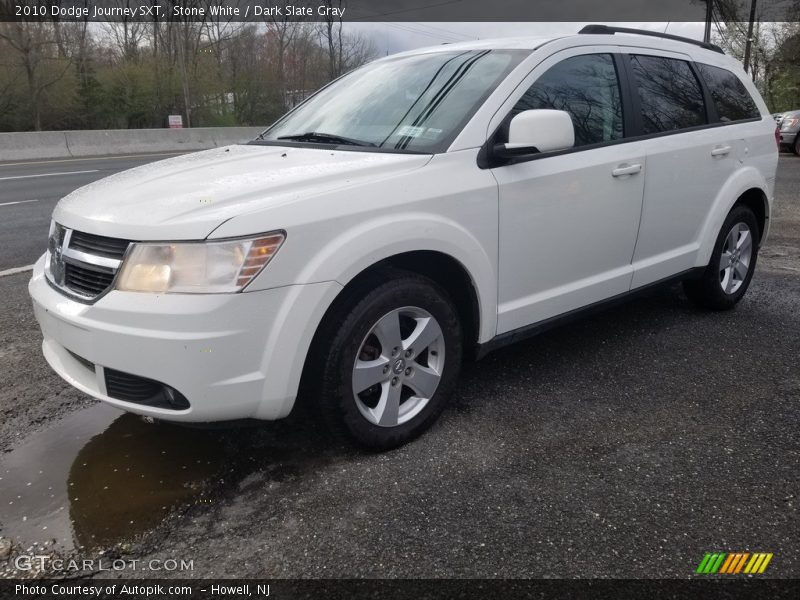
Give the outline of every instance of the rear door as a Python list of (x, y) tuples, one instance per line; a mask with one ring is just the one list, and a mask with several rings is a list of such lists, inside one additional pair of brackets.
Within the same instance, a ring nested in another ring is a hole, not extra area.
[(634, 110), (639, 132), (645, 141), (647, 165), (642, 216), (633, 262), (634, 271), (632, 289), (678, 274), (695, 266), (700, 243), (701, 230), (718, 192), (736, 168), (738, 147), (736, 141), (724, 127), (709, 127), (715, 117), (700, 80), (697, 68), (688, 56), (671, 52), (648, 49), (627, 49), (624, 57), (632, 85)]

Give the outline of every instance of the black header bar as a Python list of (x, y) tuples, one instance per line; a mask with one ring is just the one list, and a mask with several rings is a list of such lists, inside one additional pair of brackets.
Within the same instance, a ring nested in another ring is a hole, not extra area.
[[(300, 21), (317, 22), (331, 20), (347, 22), (518, 22), (697, 22), (705, 20), (706, 0), (617, 0), (611, 1), (589, 0), (279, 0), (0, 0), (0, 21), (94, 21), (107, 22), (194, 21)], [(763, 22), (800, 20), (800, 0), (758, 0), (757, 19)], [(750, 0), (725, 0), (726, 13), (746, 21), (749, 15)]]

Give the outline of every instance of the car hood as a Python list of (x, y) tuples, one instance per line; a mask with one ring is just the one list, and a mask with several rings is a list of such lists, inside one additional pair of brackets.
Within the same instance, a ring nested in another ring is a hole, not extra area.
[(236, 145), (181, 156), (149, 164), (115, 174), (76, 190), (57, 203), (53, 218), (66, 227), (106, 236), (137, 240), (162, 240), (203, 239), (222, 223), (235, 216), (287, 203), (301, 203), (305, 198), (358, 185), (421, 167), (431, 159), (430, 155), (343, 151), (335, 149), (304, 148), (260, 145)]

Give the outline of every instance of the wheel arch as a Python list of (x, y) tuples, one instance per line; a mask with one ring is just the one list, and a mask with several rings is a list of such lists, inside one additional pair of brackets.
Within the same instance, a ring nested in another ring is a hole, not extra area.
[(453, 256), (437, 250), (412, 250), (388, 256), (365, 267), (348, 281), (328, 305), (318, 324), (305, 357), (299, 383), (298, 400), (320, 392), (314, 388), (316, 378), (310, 375), (320, 357), (319, 350), (324, 342), (324, 337), (330, 333), (331, 319), (340, 312), (344, 305), (355, 300), (364, 290), (373, 287), (377, 281), (383, 281), (399, 271), (414, 273), (428, 278), (444, 289), (456, 307), (463, 328), (465, 357), (476, 358), (481, 327), (481, 309), (479, 293), (473, 278), (467, 268)]
[(767, 221), (769, 218), (769, 204), (765, 191), (759, 188), (753, 187), (741, 194), (731, 208), (742, 205), (746, 206), (752, 210), (756, 217), (759, 229), (759, 246), (765, 236)]
[(758, 170), (753, 167), (747, 167), (736, 172), (725, 184), (720, 190), (706, 219), (702, 226), (699, 238), (700, 245), (695, 266), (702, 267), (708, 264), (720, 229), (725, 219), (735, 205), (746, 205), (754, 212), (758, 221), (760, 230), (760, 241), (764, 240), (769, 229), (770, 212), (771, 208), (767, 182)]
[[(464, 332), (465, 348), (477, 348), (481, 327), (481, 303), (477, 286), (468, 269), (458, 260), (451, 255), (435, 250), (412, 250), (388, 256), (369, 265), (350, 278), (326, 309), (317, 328), (318, 333), (335, 312), (342, 308), (341, 304), (351, 301), (354, 291), (371, 287), (376, 280), (383, 280), (391, 276), (394, 271), (400, 270), (424, 276), (438, 285), (447, 293), (457, 309)], [(311, 346), (317, 341), (316, 333)]]
[[(317, 286), (324, 286), (326, 293), (306, 301), (317, 303), (302, 310), (288, 301), (282, 312), (285, 317), (273, 337), (280, 340), (284, 350), (291, 350), (293, 361), (284, 377), (286, 402), (280, 414), (287, 414), (299, 396), (307, 396), (315, 392), (306, 384), (315, 378), (306, 376), (309, 366), (314, 364), (321, 338), (330, 327), (326, 327), (332, 311), (354, 298), (353, 291), (357, 286), (363, 294), (362, 282), (377, 270), (384, 268), (403, 269), (429, 277), (448, 291), (469, 325), (473, 343), (465, 342), (465, 350), (494, 337), (497, 323), (497, 277), (496, 272), (497, 230), (490, 222), (475, 221), (473, 227), (468, 227), (444, 215), (411, 210), (405, 213), (376, 216), (356, 222), (330, 236), (323, 236), (319, 230), (294, 235), (295, 248), (304, 248), (303, 252), (284, 255), (285, 263), (292, 266), (292, 287), (312, 291)], [(304, 324), (290, 317), (297, 314)]]
[(466, 350), (477, 348), (481, 325), (480, 302), (475, 283), (469, 272), (463, 264), (451, 256), (438, 251), (420, 250), (393, 255), (381, 262), (391, 267), (425, 276), (439, 285), (447, 292), (457, 309), (463, 329)]
[(341, 233), (320, 248), (307, 261), (298, 278), (299, 282), (335, 281), (346, 289), (367, 273), (387, 265), (421, 274), (432, 279), (452, 294), (456, 303), (462, 302), (461, 293), (466, 293), (471, 307), (464, 313), (475, 326), (475, 341), (482, 342), (492, 338), (496, 332), (497, 310), (497, 247), (496, 228), (491, 228), (491, 238), (484, 239), (483, 232), (475, 232), (444, 216), (426, 213), (408, 213), (371, 219)]

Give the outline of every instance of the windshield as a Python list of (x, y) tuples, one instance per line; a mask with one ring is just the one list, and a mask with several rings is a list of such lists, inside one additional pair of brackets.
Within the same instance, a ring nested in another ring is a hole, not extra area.
[(445, 150), (496, 86), (527, 55), (525, 51), (472, 50), (433, 53), (401, 57), (372, 63), (340, 78), (278, 121), (258, 138), (269, 142), (320, 143), (342, 146), (382, 148), (391, 151), (441, 152)]

